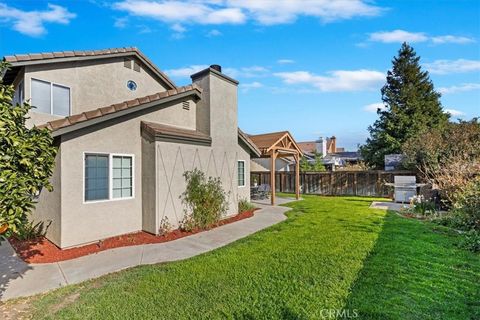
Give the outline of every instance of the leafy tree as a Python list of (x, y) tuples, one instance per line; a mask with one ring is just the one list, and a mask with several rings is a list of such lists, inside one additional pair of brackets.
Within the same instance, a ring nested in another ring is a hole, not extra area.
[(410, 138), (430, 129), (444, 126), (448, 123), (449, 115), (444, 113), (439, 99), (441, 95), (435, 91), (427, 71), (422, 71), (419, 62), (420, 58), (411, 46), (404, 42), (397, 55), (392, 61), (393, 67), (387, 74), (387, 81), (381, 90), (382, 100), (385, 106), (385, 110), (377, 109), (379, 118), (373, 125), (368, 128), (370, 135), (365, 145), (361, 146), (360, 150), (364, 159), (369, 166), (380, 168), (384, 166), (384, 156), (388, 154), (401, 153), (403, 143)]
[(300, 160), (300, 171), (305, 172), (322, 172), (326, 171), (326, 169), (323, 163), (322, 156), (322, 154), (315, 151), (313, 154), (314, 154), (314, 162), (312, 163), (308, 162), (307, 158), (304, 155)]
[(300, 171), (305, 172), (310, 170), (310, 164), (305, 156), (302, 156), (300, 160), (299, 167), (300, 167)]
[[(34, 127), (30, 129), (26, 127), (26, 116), (31, 107), (27, 103), (12, 105), (14, 90), (13, 86), (3, 84), (0, 79), (0, 240), (18, 232), (28, 221), (29, 215), (34, 207), (34, 199), (44, 187), (51, 192), (52, 187), (48, 180), (53, 171), (56, 149), (53, 145), (53, 139), (47, 129), (41, 129)], [(0, 70), (7, 68), (7, 64), (0, 64)]]
[(426, 180), (439, 189), (443, 198), (451, 205), (455, 207), (461, 205), (469, 188), (473, 188), (472, 183), (475, 179), (480, 179), (480, 123), (476, 117), (470, 121), (461, 121), (458, 123), (450, 123), (441, 129), (433, 129), (411, 138), (404, 144), (402, 150), (406, 157), (406, 166), (418, 169), (424, 176)]

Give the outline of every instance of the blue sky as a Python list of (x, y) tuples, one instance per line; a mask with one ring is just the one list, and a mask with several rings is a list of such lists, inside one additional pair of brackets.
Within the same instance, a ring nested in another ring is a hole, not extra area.
[(137, 46), (179, 85), (190, 83), (189, 75), (209, 64), (221, 64), (226, 73), (240, 81), (239, 94), (239, 124), (244, 131), (252, 134), (272, 131), (289, 130), (298, 141), (311, 140), (319, 136), (337, 135), (337, 145), (352, 150), (367, 137), (367, 128), (378, 117), (374, 111), (381, 101), (380, 90), (385, 81), (385, 75), (402, 41), (408, 41), (421, 57), (422, 64), (430, 73), (436, 89), (443, 93), (442, 102), (455, 118), (469, 119), (480, 114), (480, 1), (449, 1), (275, 0), (212, 0), (178, 1), (144, 0), (92, 1), (32, 1), (0, 1), (0, 55), (70, 50), (97, 49), (128, 46)]

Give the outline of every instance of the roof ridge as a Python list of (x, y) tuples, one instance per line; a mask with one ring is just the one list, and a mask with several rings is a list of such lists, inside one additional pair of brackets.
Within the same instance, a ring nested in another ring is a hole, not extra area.
[(3, 57), (3, 60), (12, 64), (20, 64), (32, 61), (43, 61), (41, 60), (49, 61), (53, 59), (91, 57), (99, 57), (109, 55), (127, 53), (132, 53), (139, 57), (148, 67), (151, 70), (168, 86), (172, 87), (176, 87), (175, 83), (164, 73), (145, 55), (136, 47), (130, 46), (132, 47), (126, 47), (90, 50), (77, 50), (59, 51), (39, 53), (32, 53), (8, 55)]

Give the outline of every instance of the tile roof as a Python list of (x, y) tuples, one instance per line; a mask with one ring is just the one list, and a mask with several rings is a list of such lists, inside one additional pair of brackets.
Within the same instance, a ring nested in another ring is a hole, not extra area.
[(244, 141), (257, 157), (261, 155), (261, 152), (256, 145), (250, 138), (250, 137), (239, 128), (238, 129), (238, 134), (240, 138)]
[(144, 130), (153, 137), (178, 138), (182, 138), (188, 140), (195, 140), (204, 142), (211, 143), (211, 137), (204, 133), (196, 130), (181, 128), (163, 124), (144, 121), (142, 121), (141, 126), (142, 130)]
[(315, 141), (309, 141), (307, 142), (299, 142), (297, 143), (298, 145), (303, 151), (310, 152), (316, 151), (316, 145)]
[(140, 50), (135, 47), (125, 47), (123, 48), (116, 48), (97, 50), (66, 51), (42, 53), (20, 54), (6, 56), (2, 59), (14, 65), (20, 65), (27, 62), (34, 62), (38, 61), (39, 63), (56, 59), (80, 57), (91, 58), (96, 58), (104, 56), (109, 56), (119, 54), (126, 54), (130, 53), (139, 57), (152, 69), (161, 76), (161, 78), (173, 88), (176, 87), (172, 80), (156, 67), (156, 65), (145, 56)]
[(276, 142), (286, 134), (289, 132), (287, 131), (279, 131), (281, 132), (276, 132), (263, 134), (255, 135), (249, 135), (249, 137), (255, 144), (259, 149), (267, 149), (269, 148)]
[(108, 106), (103, 107), (70, 116), (56, 120), (51, 121), (37, 127), (42, 128), (47, 128), (52, 131), (55, 131), (75, 124), (102, 117), (109, 114), (115, 113), (122, 110), (131, 109), (149, 103), (163, 100), (168, 97), (172, 97), (179, 94), (192, 91), (197, 91), (201, 94), (201, 89), (195, 85), (187, 85), (189, 86), (179, 87), (166, 91), (130, 100)]

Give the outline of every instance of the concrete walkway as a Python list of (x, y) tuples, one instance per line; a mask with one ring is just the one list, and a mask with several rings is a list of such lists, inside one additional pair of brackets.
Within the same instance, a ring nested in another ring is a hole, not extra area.
[(397, 203), (393, 202), (380, 202), (374, 201), (370, 206), (370, 208), (375, 209), (389, 210), (396, 211), (400, 211), (403, 209), (408, 207), (408, 204)]
[(4, 301), (12, 298), (23, 297), (46, 292), (69, 284), (73, 284), (131, 267), (186, 259), (221, 247), (282, 221), (286, 219), (284, 214), (290, 208), (257, 204), (262, 209), (257, 211), (253, 217), (222, 226), (184, 238), (164, 243), (117, 248), (70, 260), (56, 263), (40, 264), (27, 264), (18, 257), (8, 242), (3, 242), (0, 246), (0, 301)]

